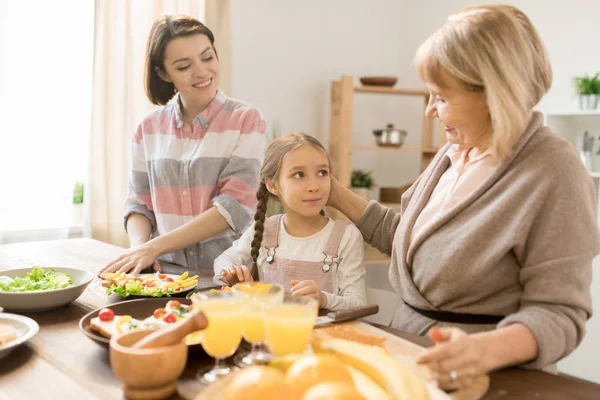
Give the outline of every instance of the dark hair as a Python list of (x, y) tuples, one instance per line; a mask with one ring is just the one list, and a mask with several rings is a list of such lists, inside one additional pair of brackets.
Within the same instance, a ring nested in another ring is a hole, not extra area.
[(167, 45), (174, 39), (180, 37), (185, 37), (197, 34), (201, 34), (207, 36), (213, 49), (217, 55), (214, 45), (214, 36), (210, 29), (201, 22), (191, 16), (183, 15), (164, 15), (154, 22), (149, 35), (147, 43), (144, 76), (144, 86), (147, 97), (153, 104), (160, 105), (165, 105), (176, 94), (176, 89), (173, 83), (164, 81), (156, 72), (156, 67), (164, 71), (164, 59)]
[(275, 181), (278, 179), (283, 158), (288, 152), (293, 151), (304, 145), (310, 145), (326, 154), (331, 165), (328, 154), (322, 144), (315, 138), (304, 133), (294, 133), (288, 135), (279, 137), (273, 141), (266, 151), (263, 164), (260, 173), (260, 182), (256, 197), (258, 201), (257, 208), (254, 218), (255, 222), (254, 227), (255, 232), (253, 240), (251, 244), (251, 253), (253, 261), (251, 272), (254, 279), (258, 281), (258, 268), (257, 261), (260, 248), (262, 244), (267, 205), (269, 198), (277, 200), (277, 197), (269, 192), (266, 186), (266, 180)]

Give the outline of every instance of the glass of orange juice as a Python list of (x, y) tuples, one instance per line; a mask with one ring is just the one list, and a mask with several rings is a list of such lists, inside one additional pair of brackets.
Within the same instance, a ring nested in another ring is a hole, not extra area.
[(238, 368), (226, 364), (225, 359), (235, 353), (242, 339), (243, 325), (241, 304), (239, 300), (228, 294), (220, 292), (203, 291), (193, 296), (192, 300), (196, 307), (200, 309), (205, 314), (208, 321), (208, 327), (202, 331), (201, 344), (206, 353), (215, 359), (215, 365), (207, 371), (203, 370), (198, 372), (197, 377), (205, 383), (213, 383), (227, 375)]
[(243, 312), (243, 321), (244, 325), (243, 336), (245, 340), (251, 344), (251, 351), (246, 354), (239, 354), (234, 358), (234, 362), (241, 367), (253, 365), (260, 365), (268, 363), (272, 357), (268, 351), (263, 350), (262, 344), (265, 342), (265, 321), (264, 306), (268, 305), (282, 303), (284, 296), (284, 290), (283, 286), (276, 284), (260, 282), (241, 282), (233, 286), (232, 290), (234, 297), (240, 300)]
[(318, 300), (308, 297), (285, 297), (282, 303), (265, 305), (265, 330), (266, 342), (272, 354), (276, 356), (283, 356), (288, 354), (303, 353), (307, 348), (318, 313)]

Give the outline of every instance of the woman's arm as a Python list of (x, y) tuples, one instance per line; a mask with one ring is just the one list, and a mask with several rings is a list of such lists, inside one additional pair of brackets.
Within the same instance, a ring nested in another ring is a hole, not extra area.
[(143, 244), (149, 241), (151, 237), (152, 231), (152, 226), (149, 220), (145, 216), (140, 214), (134, 213), (129, 216), (126, 223), (127, 227), (127, 232), (129, 239), (130, 247), (135, 247)]
[(209, 238), (228, 228), (229, 224), (215, 206), (203, 212), (187, 223), (169, 232), (153, 239), (146, 244), (151, 247), (156, 257), (165, 254), (180, 250), (194, 244)]
[(420, 364), (427, 366), (440, 387), (450, 390), (471, 386), (474, 380), (479, 376), (484, 375), (496, 369), (524, 363), (536, 358), (539, 350), (538, 344), (534, 335), (527, 327), (521, 324), (515, 324), (495, 330), (470, 335), (457, 328), (433, 328), (428, 335), (436, 342), (436, 346), (427, 350), (418, 357), (416, 361)]
[(337, 293), (329, 293), (323, 292), (326, 298), (325, 308), (332, 310), (339, 310), (363, 306), (367, 304), (365, 285), (365, 269), (363, 264), (364, 254), (364, 244), (359, 230), (353, 225), (347, 227), (340, 244), (340, 256), (341, 262), (338, 266), (336, 273), (338, 284), (338, 289)]
[(260, 171), (266, 147), (265, 122), (257, 109), (249, 108), (243, 113), (240, 129), (240, 133), (228, 163), (219, 175), (217, 182), (219, 194), (213, 199), (213, 203), (232, 229), (239, 233), (243, 232), (252, 222), (257, 203), (256, 192), (260, 178)]

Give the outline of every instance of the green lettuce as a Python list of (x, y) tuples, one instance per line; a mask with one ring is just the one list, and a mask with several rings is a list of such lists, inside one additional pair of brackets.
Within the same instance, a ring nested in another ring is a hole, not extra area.
[(7, 292), (21, 292), (38, 291), (62, 289), (73, 285), (72, 279), (68, 273), (58, 272), (53, 269), (46, 272), (39, 266), (34, 266), (30, 272), (28, 272), (26, 276), (22, 277), (11, 278), (6, 276), (0, 276), (0, 291)]

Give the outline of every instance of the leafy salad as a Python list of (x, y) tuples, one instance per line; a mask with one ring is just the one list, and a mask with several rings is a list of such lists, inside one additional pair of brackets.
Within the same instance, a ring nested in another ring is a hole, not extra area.
[(52, 269), (46, 272), (39, 266), (34, 266), (30, 272), (26, 276), (22, 277), (11, 278), (7, 276), (0, 276), (0, 292), (23, 292), (38, 291), (62, 289), (73, 285), (73, 281), (69, 274), (58, 272)]

